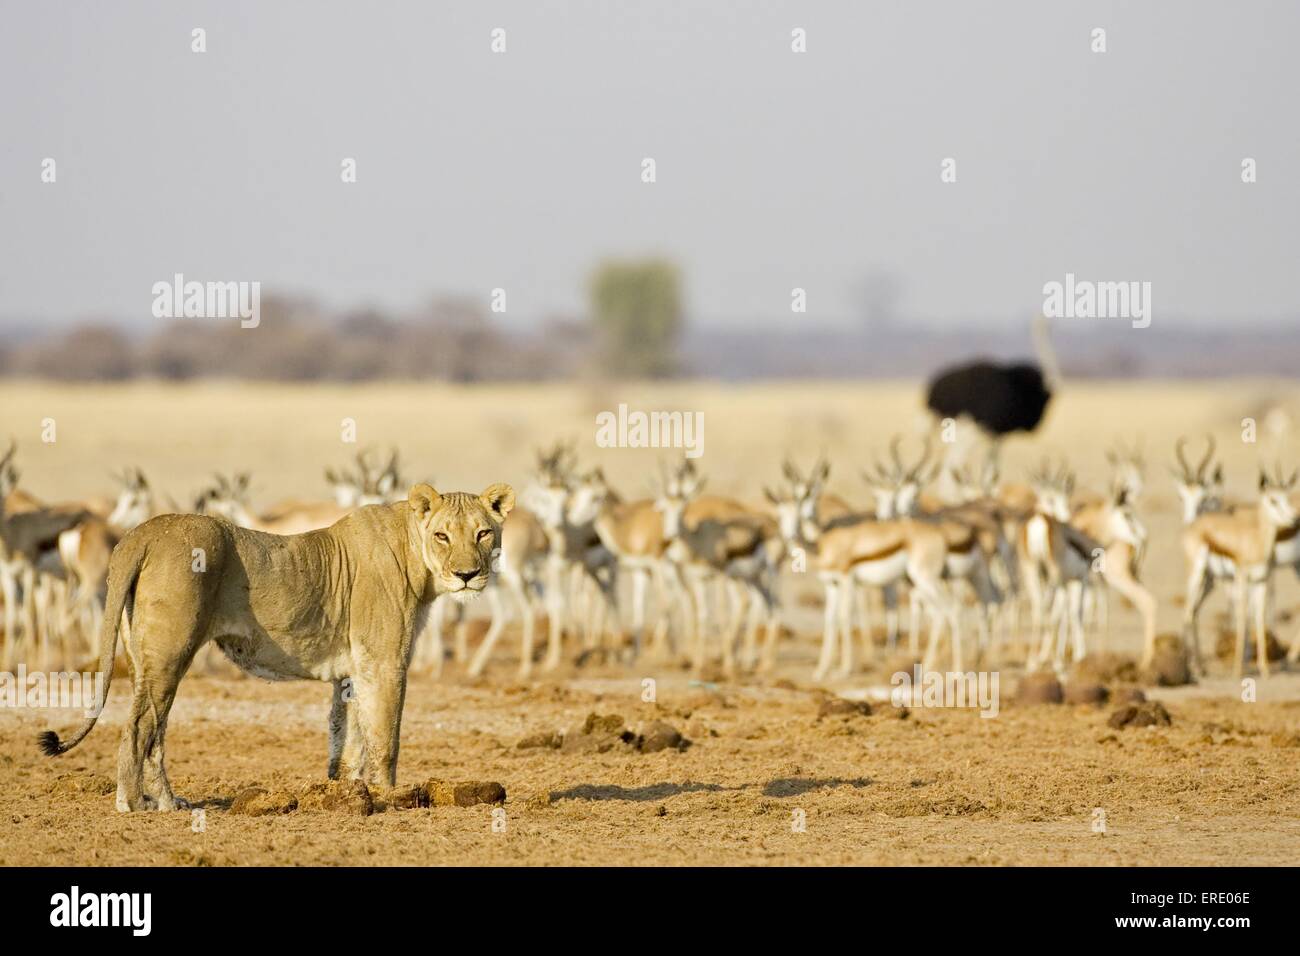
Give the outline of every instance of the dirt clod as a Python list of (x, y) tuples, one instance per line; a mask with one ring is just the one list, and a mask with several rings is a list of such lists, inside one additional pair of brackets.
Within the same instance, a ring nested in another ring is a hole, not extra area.
[(565, 733), (560, 748), (562, 752), (572, 754), (595, 753), (604, 753), (616, 748), (627, 747), (634, 743), (635, 737), (626, 727), (624, 720), (620, 715), (599, 715), (593, 712), (588, 714), (582, 726), (575, 730)]
[(1137, 662), (1130, 656), (1113, 652), (1095, 652), (1086, 656), (1074, 665), (1071, 675), (1071, 683), (1075, 681), (1104, 685), (1120, 682), (1131, 682), (1136, 680), (1138, 676)]
[(1158, 701), (1147, 701), (1140, 704), (1123, 706), (1113, 712), (1108, 721), (1109, 726), (1116, 729), (1171, 725), (1171, 718), (1165, 707)]
[(373, 798), (365, 782), (355, 780), (351, 781), (334, 781), (310, 786), (299, 796), (299, 810), (316, 810), (340, 813), (358, 816), (370, 816), (375, 810)]
[(423, 787), (414, 785), (393, 788), (386, 796), (386, 802), (392, 809), (415, 809), (428, 806), (428, 795)]
[(424, 788), (430, 805), (467, 807), (482, 804), (502, 804), (506, 798), (506, 791), (500, 783), (485, 781), (471, 781), (453, 782), (434, 778), (426, 782)]
[(1192, 682), (1188, 658), (1181, 639), (1176, 635), (1165, 634), (1157, 638), (1154, 656), (1151, 663), (1143, 672), (1142, 677), (1144, 681), (1156, 686), (1182, 686)]
[(1017, 698), (1021, 703), (1038, 704), (1060, 704), (1064, 699), (1064, 692), (1061, 684), (1055, 675), (1049, 672), (1027, 674), (1021, 681), (1017, 693)]
[(1121, 686), (1113, 690), (1111, 696), (1111, 702), (1119, 705), (1130, 704), (1137, 704), (1146, 701), (1146, 694), (1140, 687), (1132, 686)]
[(818, 719), (839, 716), (847, 717), (856, 716), (871, 716), (871, 705), (865, 701), (858, 701), (837, 697), (831, 697), (822, 702), (818, 710)]
[(1066, 684), (1063, 691), (1064, 702), (1068, 704), (1093, 705), (1102, 705), (1109, 699), (1109, 691), (1101, 684), (1080, 679), (1075, 679)]
[(684, 739), (681, 733), (671, 725), (663, 721), (656, 720), (646, 724), (636, 742), (637, 749), (643, 753), (652, 753), (667, 749), (683, 750), (690, 743)]
[(284, 790), (270, 790), (260, 787), (252, 787), (244, 790), (236, 796), (230, 808), (230, 813), (252, 816), (267, 816), (291, 813), (298, 808), (298, 800), (294, 794)]

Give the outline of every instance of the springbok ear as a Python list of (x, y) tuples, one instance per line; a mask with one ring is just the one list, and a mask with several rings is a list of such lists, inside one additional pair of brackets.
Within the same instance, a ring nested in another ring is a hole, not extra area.
[(1268, 487), (1269, 482), (1266, 474), (1261, 469), (1259, 477), (1259, 490), (1262, 491)]
[(778, 497), (766, 486), (764, 486), (763, 491), (765, 496), (769, 502), (775, 505), (780, 503)]
[(480, 496), (480, 500), (484, 505), (499, 521), (503, 521), (514, 507), (516, 498), (514, 490), (510, 485), (503, 483), (494, 483), (486, 488)]
[(408, 493), (408, 504), (417, 517), (423, 518), (439, 503), (441, 496), (433, 487), (426, 483), (418, 483), (412, 487)]

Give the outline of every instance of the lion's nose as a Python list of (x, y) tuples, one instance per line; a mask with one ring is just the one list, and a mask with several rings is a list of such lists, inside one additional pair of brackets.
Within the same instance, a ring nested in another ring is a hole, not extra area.
[(458, 571), (453, 573), (466, 584), (473, 580), (480, 572), (476, 569), (468, 571)]

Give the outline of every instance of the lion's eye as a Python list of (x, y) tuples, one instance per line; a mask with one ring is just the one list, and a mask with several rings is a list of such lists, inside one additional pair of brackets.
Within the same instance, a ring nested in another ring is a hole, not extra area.
[(490, 529), (484, 529), (479, 531), (477, 536), (478, 540), (482, 540), (486, 537), (490, 536), (492, 533)]
[(437, 540), (446, 543), (450, 541), (448, 535), (442, 532), (436, 532), (434, 536)]

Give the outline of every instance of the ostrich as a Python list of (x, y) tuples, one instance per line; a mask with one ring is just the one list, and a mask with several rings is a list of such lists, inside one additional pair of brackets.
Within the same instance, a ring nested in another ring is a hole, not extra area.
[(979, 360), (948, 368), (935, 375), (928, 385), (926, 403), (929, 409), (941, 418), (970, 418), (993, 442), (1017, 431), (1032, 432), (1037, 428), (1054, 393), (1059, 390), (1060, 374), (1048, 338), (1045, 320), (1040, 317), (1032, 327), (1039, 364), (1025, 363), (1001, 364), (986, 360)]

